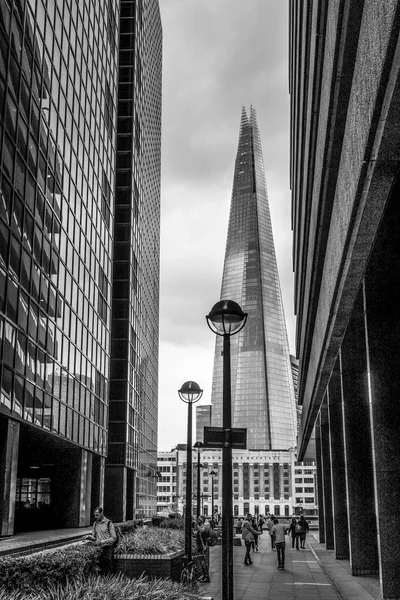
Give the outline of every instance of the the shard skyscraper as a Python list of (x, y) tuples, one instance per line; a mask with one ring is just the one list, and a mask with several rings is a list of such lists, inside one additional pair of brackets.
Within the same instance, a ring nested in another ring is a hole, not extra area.
[[(239, 141), (235, 167), (228, 233), (221, 293), (221, 299), (235, 300), (249, 316), (243, 331), (231, 337), (232, 411), (232, 427), (247, 427), (247, 447), (252, 450), (287, 449), (296, 445), (296, 410), (287, 334), (271, 224), (261, 145), (255, 110), (251, 106), (249, 115), (242, 109)], [(212, 388), (212, 426), (222, 426), (223, 357), (222, 352), (222, 338), (217, 335)]]

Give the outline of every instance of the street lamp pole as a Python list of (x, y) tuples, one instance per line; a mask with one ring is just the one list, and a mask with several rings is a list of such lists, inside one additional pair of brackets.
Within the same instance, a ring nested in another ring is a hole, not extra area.
[(223, 479), (222, 486), (222, 600), (233, 600), (234, 595), (233, 582), (233, 518), (232, 495), (232, 456), (231, 421), (231, 374), (230, 351), (230, 336), (239, 332), (246, 323), (247, 315), (236, 302), (229, 300), (220, 300), (206, 317), (208, 325), (213, 332), (223, 337), (223, 419), (224, 441), (222, 456)]
[(186, 467), (186, 502), (185, 525), (185, 553), (189, 562), (192, 562), (192, 404), (196, 403), (201, 397), (203, 393), (198, 384), (192, 381), (184, 383), (178, 393), (181, 400), (188, 404), (187, 444)]
[(209, 474), (211, 476), (212, 480), (211, 499), (212, 505), (211, 509), (212, 513), (211, 524), (212, 529), (214, 529), (215, 525), (214, 516), (214, 476), (217, 475), (216, 471), (212, 470)]
[(199, 517), (201, 513), (200, 512), (200, 487), (201, 489), (200, 480), (200, 470), (202, 466), (200, 462), (200, 455), (204, 448), (204, 446), (203, 442), (199, 441), (198, 441), (194, 444), (194, 448), (197, 452), (197, 513), (196, 513), (198, 518)]

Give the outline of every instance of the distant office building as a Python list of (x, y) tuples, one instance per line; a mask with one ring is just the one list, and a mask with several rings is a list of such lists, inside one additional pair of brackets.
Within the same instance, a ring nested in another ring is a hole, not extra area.
[(105, 495), (108, 511), (117, 520), (152, 514), (156, 511), (156, 484), (154, 478), (146, 476), (149, 469), (155, 474), (157, 457), (159, 300), (161, 115), (162, 55), (162, 32), (158, 0), (142, 1), (130, 0), (121, 2), (117, 121), (113, 286), (110, 385), (109, 434), (108, 456), (106, 462)]
[[(235, 167), (230, 215), (221, 293), (221, 299), (235, 300), (249, 316), (246, 325), (240, 333), (231, 337), (232, 407), (232, 421), (233, 427), (246, 427), (248, 448), (255, 450), (266, 450), (295, 447), (296, 438), (296, 410), (285, 320), (275, 253), (260, 139), (255, 110), (251, 107), (249, 116), (243, 107), (242, 112), (238, 147)], [(212, 426), (222, 426), (223, 362), (222, 350), (223, 340), (217, 335), (215, 354), (212, 391)]]
[(157, 512), (168, 513), (178, 511), (177, 492), (177, 450), (174, 449), (169, 452), (165, 451), (159, 451), (157, 457)]
[(94, 506), (104, 504), (108, 515), (118, 518), (151, 511), (155, 506), (155, 484), (144, 479), (146, 464), (156, 467), (159, 213), (161, 89), (161, 25), (157, 2), (75, 0), (52, 2), (7, 2), (1, 2), (0, 37), (0, 491), (0, 536), (42, 527), (75, 527), (89, 524)]
[(204, 442), (204, 427), (211, 426), (211, 413), (212, 409), (211, 405), (203, 405), (201, 406), (196, 406), (196, 440), (194, 441), (199, 441)]
[[(400, 465), (398, 447), (400, 424), (399, 396), (400, 380), (400, 233), (399, 76), (400, 2), (304, 2), (292, 0), (290, 6), (291, 180), (294, 240), (295, 310), (297, 317), (296, 354), (299, 358), (298, 401), (302, 408), (298, 448), (299, 461), (316, 455), (320, 539), (337, 559), (348, 560), (352, 575), (374, 575), (379, 578), (381, 599), (399, 598), (400, 580), (400, 544), (393, 542), (393, 532), (397, 532), (398, 510), (400, 502)], [(315, 449), (309, 447), (315, 429)], [(368, 543), (365, 534), (366, 519), (368, 523)]]

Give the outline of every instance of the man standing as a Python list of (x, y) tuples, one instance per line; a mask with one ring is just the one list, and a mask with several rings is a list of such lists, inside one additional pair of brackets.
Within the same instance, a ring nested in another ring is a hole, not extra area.
[(272, 533), (272, 529), (274, 525), (274, 520), (272, 516), (270, 516), (269, 520), (267, 523), (267, 527), (269, 532), (271, 544), (271, 550), (275, 551), (275, 548), (274, 537)]
[(93, 526), (92, 534), (83, 536), (83, 540), (91, 541), (102, 549), (99, 558), (99, 564), (101, 573), (106, 574), (113, 571), (113, 559), (114, 547), (117, 542), (117, 535), (112, 521), (104, 516), (102, 507), (97, 507), (94, 511), (95, 520)]
[(249, 565), (253, 564), (250, 558), (250, 550), (253, 541), (254, 543), (255, 536), (259, 534), (259, 531), (255, 530), (251, 525), (252, 515), (249, 513), (245, 519), (242, 529), (242, 538), (245, 542), (246, 552), (244, 562), (245, 565)]
[(285, 561), (285, 535), (286, 529), (284, 525), (279, 523), (277, 519), (275, 519), (274, 524), (272, 528), (272, 532), (274, 539), (276, 549), (277, 553), (278, 563), (278, 569), (283, 570)]
[(200, 559), (202, 571), (202, 577), (198, 580), (202, 583), (210, 583), (209, 570), (209, 550), (208, 543), (209, 533), (210, 527), (205, 521), (204, 517), (200, 515), (197, 519), (195, 523), (193, 523), (193, 534), (196, 538), (196, 542), (197, 550), (200, 556)]

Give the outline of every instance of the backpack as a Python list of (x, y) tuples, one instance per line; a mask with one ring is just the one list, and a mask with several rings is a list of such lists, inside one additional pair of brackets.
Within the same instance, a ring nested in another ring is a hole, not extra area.
[[(116, 548), (118, 544), (122, 539), (123, 536), (120, 528), (118, 525), (114, 525), (114, 527), (116, 534), (116, 540), (111, 547)], [(110, 528), (109, 526), (110, 520), (108, 523), (108, 529), (110, 533)]]
[(296, 523), (295, 528), (295, 532), (298, 533), (302, 533), (303, 531), (302, 526), (298, 523)]
[(209, 528), (208, 536), (207, 538), (207, 542), (208, 546), (214, 546), (216, 545), (218, 540), (218, 536), (215, 530), (211, 528)]

